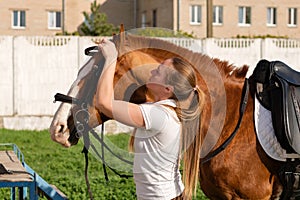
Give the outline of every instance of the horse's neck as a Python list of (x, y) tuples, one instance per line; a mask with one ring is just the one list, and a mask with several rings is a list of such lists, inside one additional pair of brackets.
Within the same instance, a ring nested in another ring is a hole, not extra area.
[[(224, 123), (224, 127), (222, 132), (222, 136), (227, 137), (233, 132), (238, 122), (239, 118), (241, 115), (240, 111), (241, 109), (241, 105), (244, 97), (242, 93), (243, 87), (243, 82), (239, 82), (239, 83), (230, 84), (226, 84), (225, 86), (226, 92), (226, 115)], [(246, 115), (248, 117), (253, 114), (249, 111), (252, 109), (246, 109), (243, 117), (244, 119)], [(248, 96), (248, 100), (247, 107), (252, 106), (252, 98), (250, 94)]]

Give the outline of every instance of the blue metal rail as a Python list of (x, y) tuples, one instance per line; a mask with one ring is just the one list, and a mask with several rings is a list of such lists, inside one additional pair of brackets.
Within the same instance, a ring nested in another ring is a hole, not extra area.
[(20, 161), (25, 169), (32, 177), (32, 181), (22, 181), (16, 182), (0, 181), (0, 188), (5, 187), (10, 187), (11, 189), (11, 200), (15, 200), (16, 196), (16, 188), (20, 189), (19, 190), (19, 199), (23, 200), (28, 199), (27, 196), (27, 187), (29, 190), (29, 194), (30, 200), (38, 200), (39, 196), (38, 195), (38, 190), (42, 191), (49, 199), (56, 200), (65, 200), (68, 198), (48, 183), (41, 177), (31, 168), (26, 164), (24, 160), (24, 156), (21, 152), (17, 145), (10, 143), (6, 143), (4, 144), (0, 144), (0, 150), (4, 148), (11, 148), (17, 156)]

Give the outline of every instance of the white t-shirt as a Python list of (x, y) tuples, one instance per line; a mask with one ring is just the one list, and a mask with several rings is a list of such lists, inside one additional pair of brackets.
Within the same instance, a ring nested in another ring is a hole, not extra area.
[(136, 184), (136, 192), (139, 200), (148, 200), (152, 199), (159, 200), (169, 200), (178, 196), (182, 193), (184, 188), (179, 170), (178, 162), (180, 142), (180, 130), (181, 124), (174, 110), (166, 107), (165, 105), (176, 106), (175, 101), (171, 100), (165, 100), (154, 103), (150, 103), (139, 105), (145, 121), (145, 128), (138, 128), (135, 133), (134, 150), (135, 150), (133, 171), (135, 184)]

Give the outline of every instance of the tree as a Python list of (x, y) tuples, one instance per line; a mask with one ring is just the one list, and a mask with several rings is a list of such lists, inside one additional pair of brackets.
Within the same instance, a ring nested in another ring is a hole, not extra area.
[(116, 27), (112, 24), (107, 22), (107, 16), (105, 13), (101, 13), (100, 10), (100, 4), (97, 4), (95, 0), (91, 5), (91, 14), (88, 13), (84, 11), (83, 13), (85, 20), (85, 22), (81, 25), (80, 29), (82, 33), (81, 32), (82, 35), (91, 36), (110, 36), (114, 33), (118, 33), (118, 28)]
[(196, 38), (196, 37), (192, 31), (192, 33), (188, 33), (180, 30), (181, 31), (174, 31), (166, 28), (150, 27), (145, 27), (147, 28), (142, 28), (131, 30), (129, 31), (133, 34), (149, 37), (172, 37), (189, 38)]

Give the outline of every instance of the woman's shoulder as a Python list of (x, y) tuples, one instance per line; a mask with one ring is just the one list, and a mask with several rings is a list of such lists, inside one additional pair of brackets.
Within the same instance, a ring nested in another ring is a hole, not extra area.
[(165, 99), (167, 100), (163, 100), (155, 102), (147, 102), (140, 105), (144, 111), (148, 112), (152, 112), (161, 115), (164, 113), (164, 115), (171, 117), (175, 119), (177, 120), (175, 121), (179, 121), (179, 120), (176, 113), (176, 103), (174, 100), (170, 99)]
[(167, 99), (159, 101), (158, 101), (153, 104), (162, 105), (169, 106), (175, 108), (176, 108), (176, 104), (175, 100), (171, 99)]
[(164, 109), (168, 115), (174, 119), (179, 122), (179, 119), (176, 112), (176, 104), (175, 100), (170, 99), (166, 99), (168, 100), (165, 100), (158, 102), (158, 105), (162, 107), (162, 109)]

